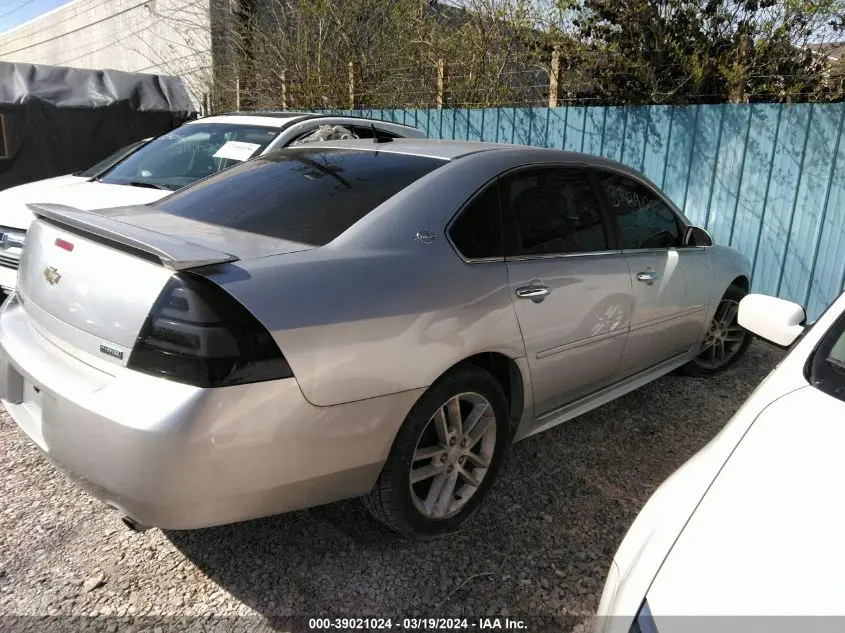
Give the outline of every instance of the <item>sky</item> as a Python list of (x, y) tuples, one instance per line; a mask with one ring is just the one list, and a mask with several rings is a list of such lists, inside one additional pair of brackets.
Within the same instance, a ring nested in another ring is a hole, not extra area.
[(6, 31), (39, 15), (67, 3), (70, 0), (0, 0), (0, 32)]

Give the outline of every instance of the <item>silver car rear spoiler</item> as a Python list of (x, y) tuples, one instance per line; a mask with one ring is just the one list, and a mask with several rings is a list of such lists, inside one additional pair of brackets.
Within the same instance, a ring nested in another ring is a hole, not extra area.
[(39, 203), (26, 205), (37, 217), (84, 234), (95, 236), (123, 248), (142, 252), (152, 256), (160, 262), (162, 266), (176, 271), (216, 264), (238, 261), (238, 257), (150, 230), (129, 224), (92, 212), (64, 205)]

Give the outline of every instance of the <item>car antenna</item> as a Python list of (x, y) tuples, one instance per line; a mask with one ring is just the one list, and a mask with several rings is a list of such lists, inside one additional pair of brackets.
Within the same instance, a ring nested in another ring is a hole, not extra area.
[(378, 143), (391, 142), (392, 138), (387, 136), (379, 137), (375, 124), (371, 122), (371, 126), (373, 134), (373, 142)]

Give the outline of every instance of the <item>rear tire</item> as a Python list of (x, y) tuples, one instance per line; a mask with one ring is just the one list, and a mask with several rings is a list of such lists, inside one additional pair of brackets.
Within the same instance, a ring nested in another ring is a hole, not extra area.
[(739, 325), (737, 319), (739, 302), (748, 292), (732, 284), (726, 291), (709, 324), (699, 355), (681, 368), (681, 372), (687, 375), (696, 377), (717, 375), (734, 366), (745, 353), (752, 341), (752, 335)]
[(396, 437), (387, 460), (373, 490), (363, 500), (365, 506), (374, 517), (402, 535), (417, 540), (426, 540), (455, 531), (473, 515), (494, 483), (506, 457), (511, 438), (507, 401), (500, 385), (492, 375), (479, 367), (465, 366), (449, 372), (428, 389), (409, 412)]

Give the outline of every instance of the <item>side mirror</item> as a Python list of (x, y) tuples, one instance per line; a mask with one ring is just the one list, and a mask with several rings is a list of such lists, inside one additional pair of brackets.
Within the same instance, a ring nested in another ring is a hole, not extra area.
[(798, 304), (774, 297), (760, 294), (748, 294), (739, 302), (738, 319), (739, 325), (751, 332), (779, 346), (788, 347), (797, 339), (804, 330), (806, 315), (804, 309)]
[(684, 235), (683, 242), (683, 246), (690, 246), (701, 247), (712, 246), (714, 242), (711, 236), (706, 230), (696, 227), (688, 227)]

